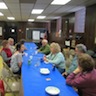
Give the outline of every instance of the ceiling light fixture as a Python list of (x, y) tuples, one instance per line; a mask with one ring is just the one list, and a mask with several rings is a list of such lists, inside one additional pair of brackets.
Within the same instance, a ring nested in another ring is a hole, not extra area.
[(72, 0), (54, 0), (50, 3), (53, 5), (64, 5), (71, 1)]
[(0, 16), (4, 16), (4, 14), (0, 12)]
[(15, 20), (15, 18), (13, 17), (7, 17), (8, 20)]
[(0, 9), (8, 9), (8, 8), (4, 2), (0, 2)]
[(38, 16), (37, 19), (42, 19), (46, 18), (46, 16)]
[(28, 19), (29, 22), (33, 22), (35, 20), (33, 19)]
[(33, 9), (31, 13), (34, 14), (41, 14), (43, 11), (43, 9)]

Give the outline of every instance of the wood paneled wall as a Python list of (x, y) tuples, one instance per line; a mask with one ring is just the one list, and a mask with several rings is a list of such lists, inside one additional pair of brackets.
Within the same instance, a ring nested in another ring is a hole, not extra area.
[[(49, 35), (49, 41), (51, 44), (52, 42), (56, 42), (59, 43), (62, 49), (64, 47), (64, 35), (63, 32), (61, 32), (61, 37), (58, 37), (56, 36), (56, 30), (57, 28), (56, 28), (56, 25), (57, 25), (57, 20), (53, 20), (51, 21), (51, 31)], [(62, 31), (62, 30), (61, 31)]]
[(93, 51), (96, 47), (95, 41), (96, 33), (96, 4), (91, 6), (90, 6), (86, 8), (86, 21), (85, 25), (86, 23), (84, 38), (85, 36), (85, 43), (88, 48), (89, 49), (93, 49)]
[(16, 42), (23, 38), (24, 40), (26, 36), (26, 28), (44, 28), (48, 29), (48, 23), (44, 22), (45, 23), (41, 22), (31, 22), (33, 23), (25, 22), (5, 22), (1, 21), (3, 22), (0, 21), (0, 25), (3, 29), (3, 36), (0, 36), (0, 39), (8, 39), (10, 37), (10, 33), (9, 35), (10, 31), (9, 33), (10, 28), (16, 28), (16, 32), (17, 36), (16, 38)]
[(69, 37), (71, 34), (73, 37), (74, 33), (74, 28), (75, 18), (74, 20), (75, 16), (75, 13), (71, 13), (73, 14), (69, 14), (65, 16), (62, 16), (62, 19), (61, 24), (62, 22), (61, 29), (61, 33), (62, 31), (61, 36), (62, 37), (58, 37), (54, 36), (56, 35), (56, 27), (57, 23), (56, 20), (51, 21), (51, 29), (50, 38), (50, 42), (54, 41), (58, 43), (59, 43), (62, 48), (65, 47), (65, 40), (70, 38)]

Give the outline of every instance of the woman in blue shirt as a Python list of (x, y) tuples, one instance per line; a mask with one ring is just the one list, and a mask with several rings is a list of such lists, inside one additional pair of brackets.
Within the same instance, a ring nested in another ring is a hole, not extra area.
[(51, 43), (50, 48), (51, 53), (48, 55), (44, 57), (44, 61), (46, 61), (55, 65), (59, 71), (60, 73), (64, 72), (65, 68), (65, 59), (62, 53), (61, 54), (61, 49), (58, 43)]

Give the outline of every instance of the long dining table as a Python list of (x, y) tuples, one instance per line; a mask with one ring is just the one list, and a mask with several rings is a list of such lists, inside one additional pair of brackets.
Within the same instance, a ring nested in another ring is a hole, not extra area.
[[(65, 78), (61, 75), (57, 69), (56, 70), (56, 67), (54, 71), (53, 68), (52, 64), (44, 62), (42, 59), (44, 55), (45, 54), (39, 53), (37, 51), (37, 45), (36, 47), (35, 43), (30, 43), (26, 42), (24, 45), (26, 46), (27, 50), (26, 49), (24, 53), (25, 55), (23, 57), (22, 72), (22, 81), (24, 96), (52, 96), (50, 95), (47, 93), (46, 94), (45, 88), (49, 86), (53, 86), (59, 88), (60, 90), (60, 92), (58, 96), (78, 96), (78, 95), (72, 87), (67, 85), (66, 82)], [(40, 71), (41, 68), (48, 68), (50, 70), (50, 74), (41, 74)]]

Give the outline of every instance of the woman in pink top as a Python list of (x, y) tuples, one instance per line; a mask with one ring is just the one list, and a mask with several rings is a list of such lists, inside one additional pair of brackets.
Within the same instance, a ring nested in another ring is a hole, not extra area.
[(79, 64), (77, 69), (67, 77), (66, 82), (67, 84), (78, 88), (79, 95), (82, 96), (96, 96), (96, 69), (94, 67), (94, 62), (92, 58), (88, 55), (87, 54), (83, 54), (79, 56), (78, 59), (78, 64)]

